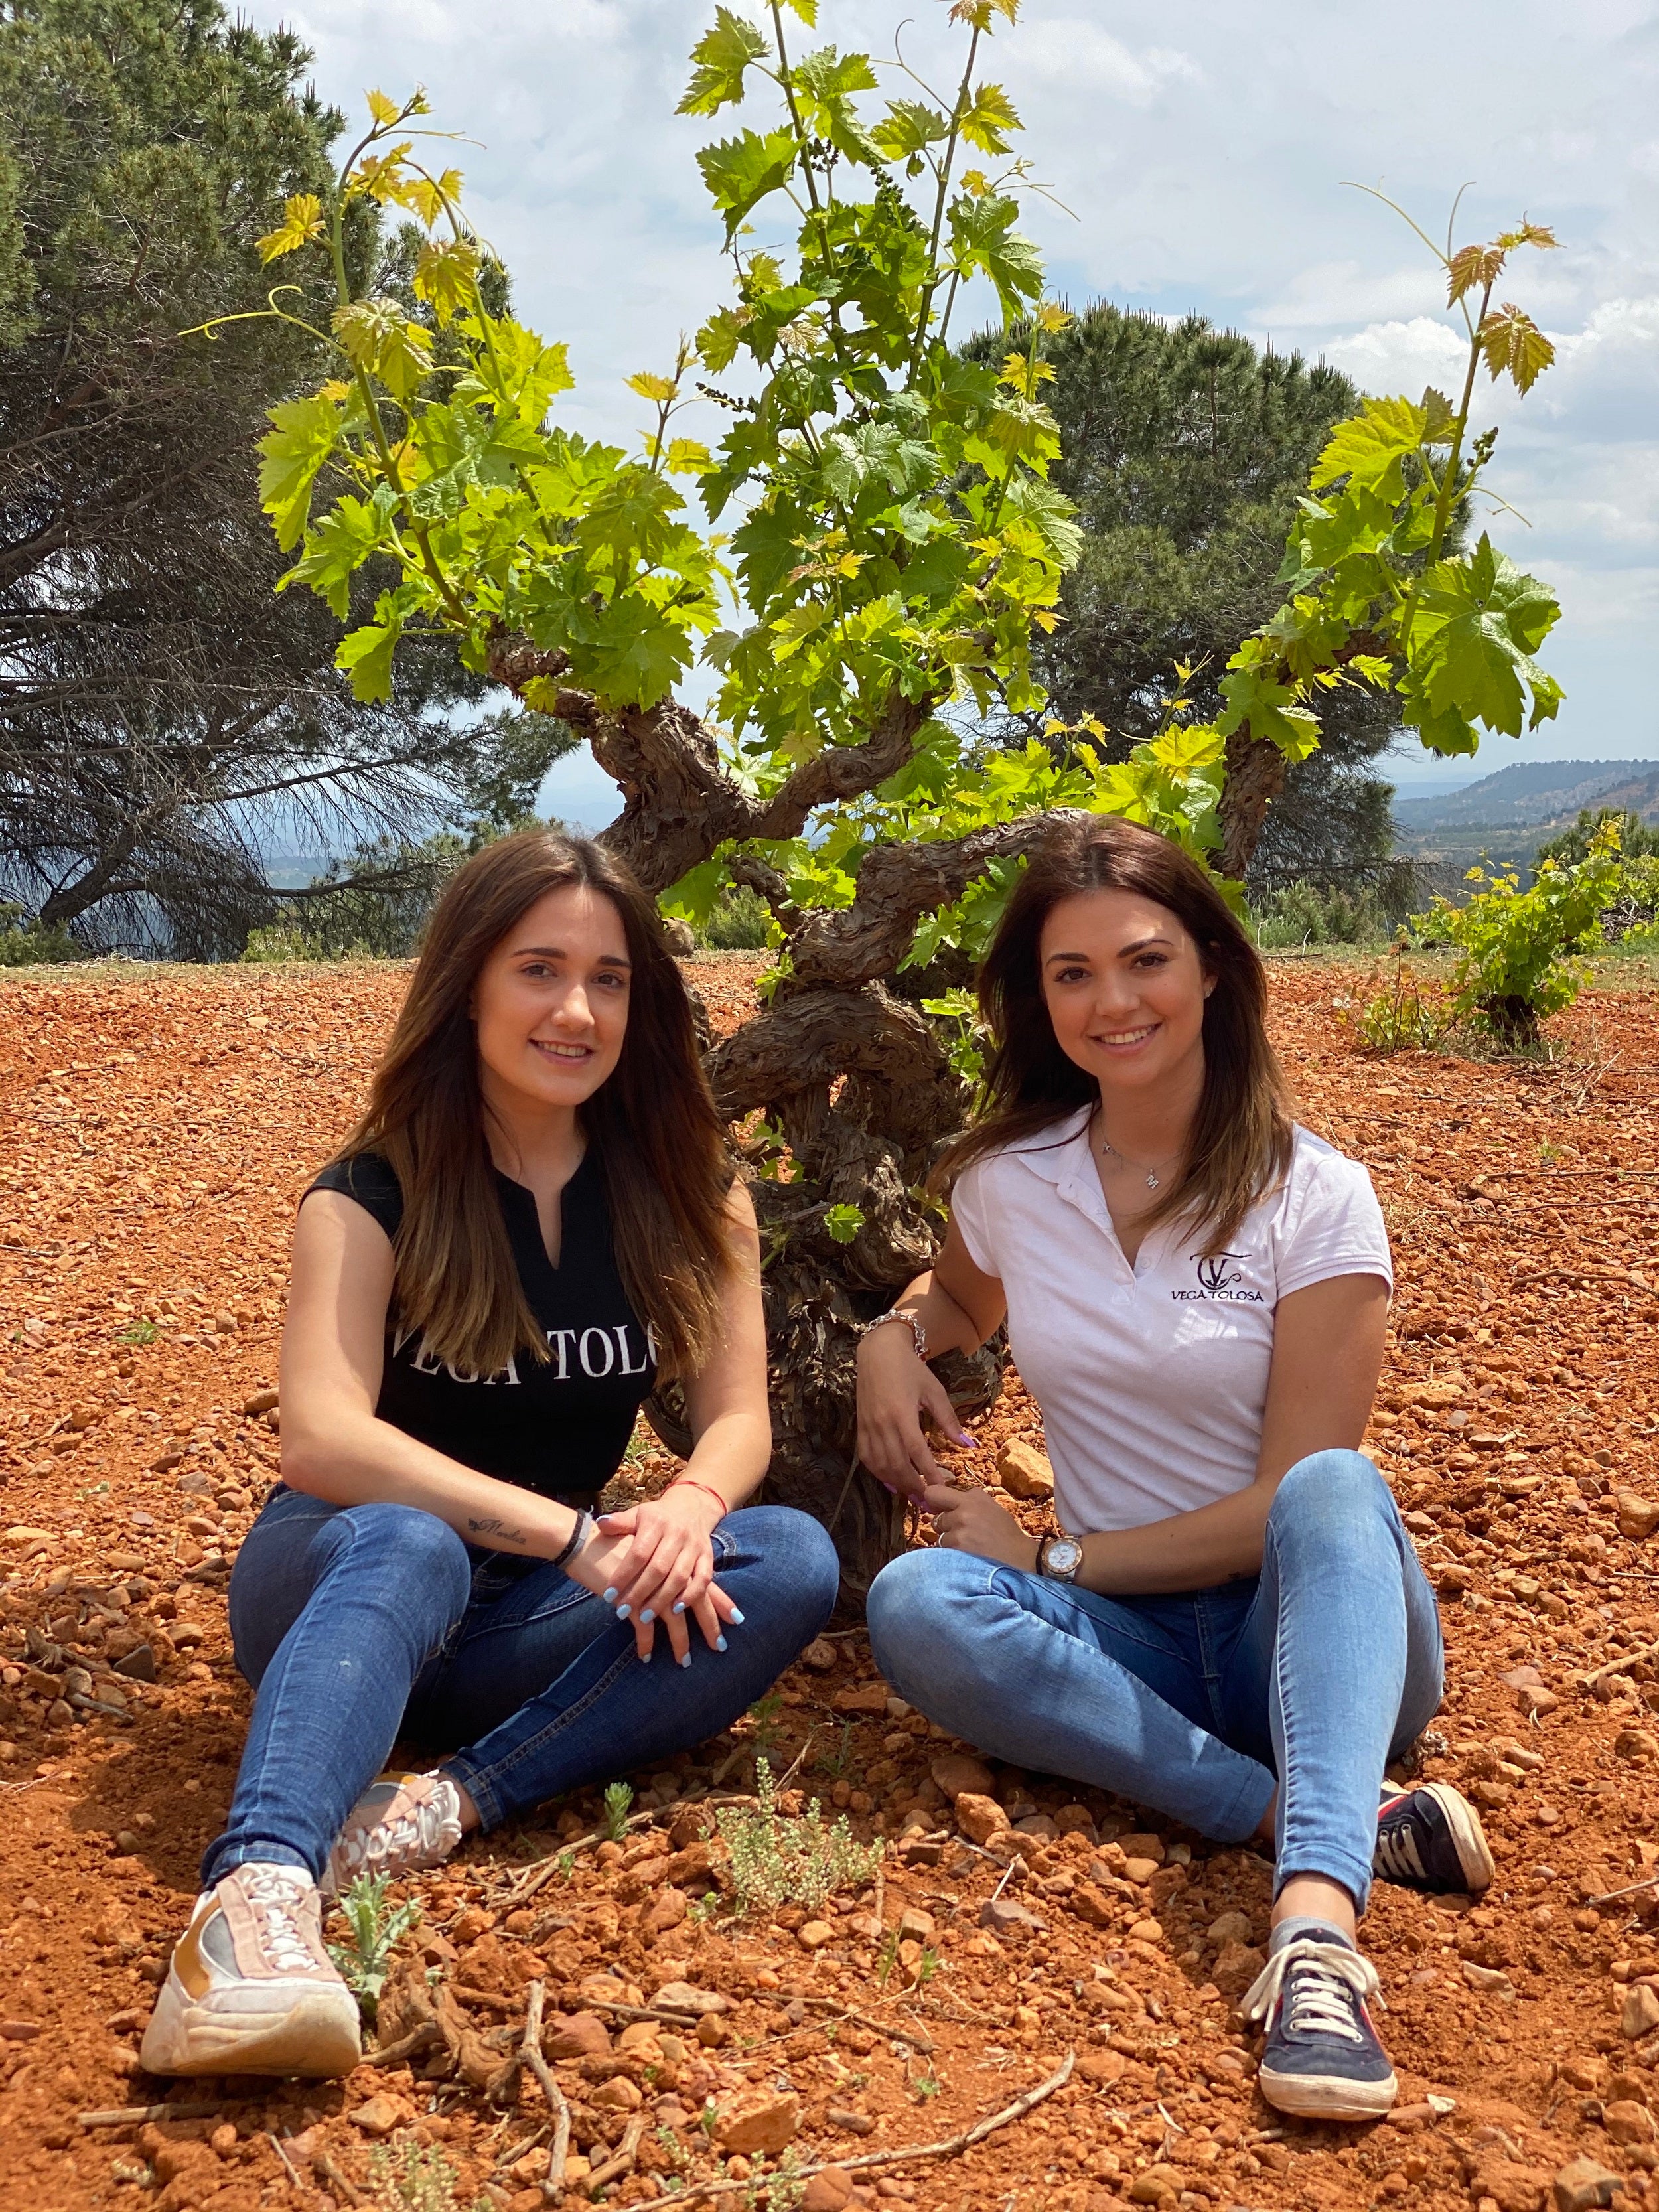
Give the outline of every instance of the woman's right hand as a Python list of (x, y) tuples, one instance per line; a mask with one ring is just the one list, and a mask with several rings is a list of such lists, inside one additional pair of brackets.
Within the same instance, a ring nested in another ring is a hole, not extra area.
[(927, 1487), (950, 1480), (928, 1447), (924, 1425), (926, 1416), (951, 1443), (971, 1446), (945, 1389), (916, 1352), (909, 1329), (900, 1323), (891, 1323), (865, 1334), (857, 1354), (857, 1446), (860, 1464), (878, 1480), (908, 1498), (920, 1500)]
[[(689, 1624), (695, 1616), (711, 1647), (720, 1648), (726, 1622), (737, 1615), (737, 1608), (716, 1583), (698, 1580), (695, 1601), (681, 1613), (672, 1612), (672, 1601), (678, 1593), (678, 1584), (656, 1601), (665, 1617), (641, 1619), (640, 1607), (629, 1608), (638, 1657), (649, 1662), (659, 1625), (665, 1630), (672, 1657), (683, 1664), (689, 1653)], [(599, 1521), (579, 1552), (566, 1563), (565, 1571), (581, 1586), (602, 1597), (625, 1586), (639, 1573), (635, 1514), (605, 1517), (625, 1522), (627, 1526), (607, 1528), (605, 1521)]]

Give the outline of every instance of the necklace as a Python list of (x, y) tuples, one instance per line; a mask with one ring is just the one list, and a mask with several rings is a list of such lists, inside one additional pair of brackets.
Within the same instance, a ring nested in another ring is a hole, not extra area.
[(1103, 1135), (1101, 1141), (1103, 1157), (1115, 1158), (1128, 1171), (1144, 1176), (1144, 1187), (1150, 1192), (1155, 1192), (1161, 1188), (1162, 1178), (1154, 1168), (1131, 1162), (1121, 1152)]

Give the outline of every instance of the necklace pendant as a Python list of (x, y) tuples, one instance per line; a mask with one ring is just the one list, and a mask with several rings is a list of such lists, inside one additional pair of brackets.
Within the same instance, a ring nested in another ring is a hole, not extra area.
[(1146, 1188), (1150, 1191), (1156, 1191), (1160, 1186), (1160, 1179), (1155, 1172), (1148, 1171), (1146, 1179)]

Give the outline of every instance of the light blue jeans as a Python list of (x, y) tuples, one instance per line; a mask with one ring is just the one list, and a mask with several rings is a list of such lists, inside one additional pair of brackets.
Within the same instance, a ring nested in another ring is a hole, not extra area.
[(1268, 1516), (1261, 1574), (1193, 1593), (1108, 1598), (958, 1550), (914, 1550), (881, 1571), (868, 1595), (869, 1633), (884, 1677), (932, 1719), (998, 1759), (1123, 1795), (1224, 1844), (1251, 1837), (1278, 1790), (1276, 1890), (1294, 1875), (1322, 1875), (1342, 1885), (1363, 1911), (1370, 1884), (1379, 1789), (1386, 1765), (1415, 1738), (1438, 1708), (1444, 1680), (1437, 1606), (1388, 1489), (1369, 1459), (1334, 1449), (1303, 1460), (1282, 1479)]
[(349, 1812), (401, 1736), (449, 1754), (444, 1766), (473, 1798), (487, 1830), (549, 1798), (662, 1759), (715, 1735), (762, 1695), (830, 1618), (840, 1574), (832, 1540), (807, 1515), (774, 1504), (734, 1510), (718, 1524), (712, 1539), (717, 1581), (744, 1617), (726, 1628), (726, 1651), (711, 1650), (694, 1627), (689, 1667), (677, 1666), (659, 1634), (651, 1662), (638, 1660), (632, 1627), (557, 1566), (471, 1547), (444, 1522), (420, 1509), (386, 1503), (344, 1508), (279, 1486), (242, 1544), (231, 1581), (228, 1608), (237, 1666), (256, 1689), (252, 1718), (226, 1827), (202, 1860), (204, 1888), (245, 1861), (282, 1862), (320, 1875)]

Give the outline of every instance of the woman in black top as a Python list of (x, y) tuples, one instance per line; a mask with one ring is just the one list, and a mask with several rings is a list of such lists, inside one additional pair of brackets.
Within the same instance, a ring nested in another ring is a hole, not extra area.
[[(538, 830), (492, 844), (459, 871), (440, 903), (364, 1117), (300, 1207), (283, 1358), (283, 1479), (240, 1549), (229, 1593), (237, 1662), (258, 1692), (228, 1821), (203, 1861), (204, 1889), (143, 2039), (143, 2063), (153, 2073), (344, 2073), (359, 2059), (357, 2006), (320, 1944), (321, 1895), (363, 1872), (395, 1875), (439, 1863), (471, 1829), (488, 1828), (544, 1799), (706, 1740), (749, 1706), (827, 1619), (837, 1587), (835, 1551), (817, 1523), (781, 1507), (736, 1508), (760, 1481), (770, 1453), (757, 1233), (697, 1055), (689, 1000), (648, 898), (601, 848)], [(622, 1460), (640, 1405), (661, 1376), (682, 1387), (696, 1445), (686, 1468), (658, 1499), (594, 1521), (588, 1510)], [(374, 1777), (400, 1734), (447, 1753), (430, 1772)]]

